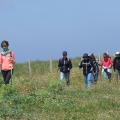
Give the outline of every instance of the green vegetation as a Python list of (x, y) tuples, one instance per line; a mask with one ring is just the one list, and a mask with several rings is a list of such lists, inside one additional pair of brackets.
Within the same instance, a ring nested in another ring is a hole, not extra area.
[(57, 61), (54, 61), (53, 66), (53, 73), (49, 73), (49, 62), (43, 62), (35, 61), (37, 62), (32, 62), (32, 77), (30, 78), (29, 76), (28, 67), (27, 63), (23, 64), (20, 64), (16, 65), (16, 69), (14, 72), (13, 83), (12, 87), (11, 85), (6, 86), (2, 84), (2, 78), (0, 78), (0, 120), (119, 120), (120, 118), (120, 82), (116, 83), (116, 81), (112, 79), (112, 82), (99, 80), (98, 84), (92, 85), (94, 86), (90, 89), (86, 89), (84, 88), (82, 72), (77, 68), (79, 61), (79, 59), (75, 59), (74, 61), (73, 59), (73, 69), (71, 73), (71, 86), (69, 87), (66, 86), (65, 82), (60, 82), (59, 78), (59, 74), (57, 71)]

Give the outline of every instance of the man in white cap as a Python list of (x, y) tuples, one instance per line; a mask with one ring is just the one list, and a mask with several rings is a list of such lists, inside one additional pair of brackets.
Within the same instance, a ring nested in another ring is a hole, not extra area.
[(116, 52), (115, 55), (115, 57), (113, 61), (113, 67), (115, 74), (117, 82), (119, 79), (120, 81), (120, 52)]

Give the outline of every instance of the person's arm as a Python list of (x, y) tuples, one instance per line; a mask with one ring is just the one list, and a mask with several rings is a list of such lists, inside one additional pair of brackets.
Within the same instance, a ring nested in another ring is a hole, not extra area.
[(12, 52), (11, 60), (12, 64), (15, 64), (16, 62), (14, 53)]
[(82, 68), (83, 66), (83, 61), (81, 61), (80, 65), (79, 63), (79, 68)]
[(113, 65), (113, 62), (110, 58), (109, 62), (109, 66), (108, 69), (111, 69)]
[(99, 63), (97, 62), (96, 61), (97, 67), (98, 72), (97, 70), (98, 73), (99, 71)]
[(2, 68), (2, 55), (0, 53), (0, 71)]
[(70, 59), (69, 60), (69, 69), (72, 69), (72, 63)]
[[(91, 71), (93, 75), (94, 79), (96, 75), (96, 71), (97, 73), (96, 68), (97, 63), (93, 63), (93, 61), (91, 61)], [(95, 66), (95, 64), (96, 64), (96, 65)]]
[(89, 62), (91, 63), (91, 71), (94, 72), (95, 68), (95, 66), (93, 62), (94, 61)]
[(58, 65), (58, 70), (56, 71), (59, 71), (61, 67), (61, 60), (59, 58)]

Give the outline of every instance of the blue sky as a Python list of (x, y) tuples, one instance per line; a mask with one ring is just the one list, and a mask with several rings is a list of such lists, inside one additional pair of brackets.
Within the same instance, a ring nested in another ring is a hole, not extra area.
[(18, 62), (23, 62), (29, 59), (36, 60), (46, 60), (50, 58), (57, 59), (60, 57), (63, 50), (68, 50), (69, 56), (73, 57), (80, 56), (85, 52), (91, 53), (92, 52), (99, 54), (103, 52), (108, 50), (113, 53), (117, 50), (120, 50), (120, 9), (119, 4), (120, 6), (120, 1), (118, 0), (61, 0), (0, 0), (0, 40), (7, 39), (11, 44), (10, 48), (15, 51), (15, 54)]

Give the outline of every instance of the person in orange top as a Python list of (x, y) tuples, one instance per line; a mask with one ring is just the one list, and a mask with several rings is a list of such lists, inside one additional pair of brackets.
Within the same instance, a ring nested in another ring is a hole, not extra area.
[(5, 40), (3, 42), (2, 40), (1, 47), (3, 50), (0, 54), (0, 67), (1, 71), (4, 81), (5, 84), (9, 84), (11, 79), (12, 79), (13, 70), (14, 68), (15, 60), (14, 53), (10, 50), (9, 49), (9, 42)]

